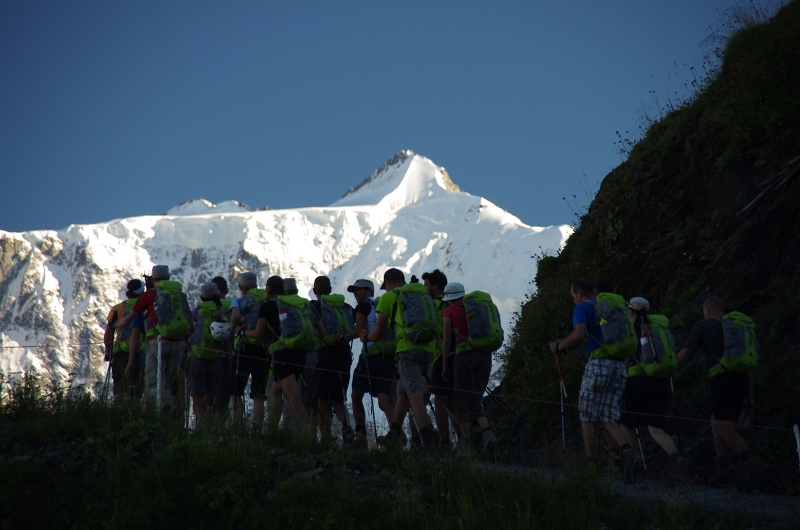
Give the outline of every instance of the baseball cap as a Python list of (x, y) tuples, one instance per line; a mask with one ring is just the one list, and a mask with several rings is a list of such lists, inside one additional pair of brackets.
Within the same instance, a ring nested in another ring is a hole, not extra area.
[(280, 277), (276, 275), (269, 277), (265, 286), (275, 289), (280, 290), (284, 290), (284, 280)]
[(645, 310), (649, 310), (650, 306), (649, 301), (642, 297), (635, 297), (631, 298), (627, 304), (627, 307), (638, 311)]
[(355, 291), (355, 289), (360, 288), (366, 288), (374, 292), (374, 284), (371, 280), (363, 279), (357, 279), (352, 285), (348, 286), (347, 291), (351, 293)]
[(443, 296), (442, 301), (448, 301), (455, 300), (464, 297), (465, 293), (464, 287), (461, 283), (457, 282), (451, 282), (446, 285), (443, 292)]
[(257, 285), (257, 278), (254, 272), (242, 272), (239, 276), (237, 281), (238, 285), (245, 287), (255, 288)]
[(384, 281), (379, 289), (385, 290), (385, 282), (388, 280), (401, 280), (405, 283), (405, 277), (403, 272), (396, 268), (389, 268), (384, 274)]
[(201, 297), (206, 298), (212, 298), (219, 295), (220, 293), (218, 286), (214, 282), (209, 282), (202, 285), (200, 289), (200, 293)]
[(168, 266), (164, 265), (154, 265), (152, 269), (151, 275), (153, 279), (169, 279), (170, 275), (170, 270)]
[(285, 278), (283, 280), (284, 282), (284, 286), (287, 291), (297, 290), (296, 278)]

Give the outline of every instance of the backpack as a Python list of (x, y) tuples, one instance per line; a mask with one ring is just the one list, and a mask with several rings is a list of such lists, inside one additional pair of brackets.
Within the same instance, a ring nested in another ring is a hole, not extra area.
[[(120, 352), (129, 352), (130, 350), (129, 342), (133, 328), (133, 322), (127, 326), (118, 330), (117, 333), (117, 337), (112, 350), (112, 354), (116, 354)], [(139, 300), (136, 298), (129, 298), (124, 303), (124, 309), (121, 318), (129, 314), (135, 304)]]
[(309, 300), (298, 295), (283, 295), (277, 297), (281, 332), (277, 340), (270, 345), (269, 349), (270, 353), (286, 349), (309, 351), (316, 349), (318, 345), (318, 332), (317, 328), (318, 318), (316, 311), (312, 310)]
[(677, 370), (677, 358), (675, 354), (675, 339), (669, 328), (669, 321), (667, 317), (662, 315), (648, 315), (642, 325), (642, 350), (641, 361), (631, 366), (628, 371), (629, 376), (639, 376), (643, 374), (651, 377), (664, 378), (670, 378)]
[[(326, 331), (326, 335), (336, 334), (340, 335), (350, 333), (355, 327), (353, 308), (344, 302), (345, 296), (338, 294), (320, 296), (320, 317)], [(328, 336), (326, 336), (323, 341), (328, 344)]]
[(757, 367), (760, 349), (760, 345), (755, 332), (755, 324), (752, 319), (740, 312), (731, 312), (722, 318), (724, 337), (724, 355), (719, 361), (709, 372), (709, 376), (713, 377), (728, 371), (738, 374), (748, 374)]
[(504, 333), (501, 326), (499, 311), (488, 293), (480, 291), (474, 291), (466, 294), (463, 298), (469, 334), (466, 341), (458, 345), (456, 349), (456, 354), (471, 350), (475, 350), (486, 353), (491, 353), (497, 350), (502, 346), (504, 339)]
[(221, 322), (225, 319), (222, 315), (224, 309), (222, 304), (214, 301), (206, 301), (198, 304), (197, 316), (195, 324), (195, 330), (189, 337), (187, 341), (191, 346), (188, 356), (206, 360), (212, 360), (217, 359), (220, 355), (220, 350), (223, 345), (213, 338), (210, 330), (212, 322)]
[[(367, 347), (367, 356), (370, 356), (380, 354), (387, 356), (394, 357), (396, 353), (396, 336), (394, 328), (394, 322), (388, 322), (383, 336), (380, 341), (374, 343)], [(376, 310), (378, 301), (380, 297), (378, 297), (368, 301), (372, 307), (372, 311)]]
[[(262, 304), (266, 302), (266, 289), (253, 288), (249, 290), (245, 296), (244, 304), (240, 312), (240, 318), (245, 330), (252, 331), (256, 329), (259, 310)], [(253, 338), (245, 337), (245, 340), (252, 345), (259, 345), (263, 344), (263, 338)]]
[(189, 321), (190, 311), (187, 298), (180, 283), (176, 281), (163, 280), (156, 283), (156, 297), (154, 305), (157, 321), (155, 328), (157, 332), (161, 337), (172, 340), (183, 339), (190, 330), (190, 325)]
[(633, 323), (627, 312), (627, 305), (624, 298), (614, 293), (598, 293), (595, 302), (590, 302), (595, 308), (597, 320), (602, 332), (601, 341), (596, 337), (592, 337), (602, 345), (601, 350), (595, 350), (590, 357), (594, 359), (610, 358), (619, 359), (627, 359), (634, 355), (636, 351), (637, 339)]
[(400, 309), (403, 319), (404, 338), (414, 345), (423, 345), (435, 340), (441, 335), (441, 322), (439, 318), (439, 313), (433, 298), (428, 295), (423, 286), (417, 283), (410, 283), (393, 290), (398, 295), (399, 309), (397, 303), (393, 310), (393, 314), (390, 320), (395, 321), (396, 312)]

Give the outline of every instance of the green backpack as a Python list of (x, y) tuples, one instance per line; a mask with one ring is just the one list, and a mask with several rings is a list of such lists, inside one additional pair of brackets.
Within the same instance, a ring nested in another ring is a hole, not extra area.
[(155, 328), (158, 334), (163, 338), (171, 340), (177, 340), (185, 338), (190, 329), (190, 311), (187, 298), (180, 283), (176, 281), (163, 280), (156, 283), (156, 297), (154, 305), (157, 321)]
[(395, 304), (391, 321), (395, 321), (397, 311), (400, 309), (403, 319), (404, 338), (414, 345), (423, 345), (435, 340), (441, 336), (441, 322), (439, 318), (439, 312), (433, 299), (427, 293), (424, 286), (418, 283), (412, 283), (401, 286), (393, 291), (398, 294), (399, 308)]
[[(243, 306), (240, 312), (240, 320), (245, 330), (252, 331), (256, 329), (259, 310), (262, 304), (266, 302), (266, 289), (252, 288), (246, 293)], [(263, 338), (253, 338), (245, 337), (245, 340), (252, 345), (263, 345), (264, 341)]]
[[(396, 354), (396, 337), (393, 322), (388, 322), (383, 336), (380, 341), (374, 343), (367, 347), (367, 356), (382, 354), (386, 356), (394, 357)], [(380, 297), (377, 297), (369, 301), (373, 311), (375, 311)]]
[(210, 330), (212, 322), (220, 322), (224, 321), (223, 313), (224, 309), (223, 305), (212, 301), (206, 301), (198, 304), (198, 310), (196, 315), (195, 330), (188, 339), (188, 342), (191, 346), (187, 357), (194, 357), (205, 360), (216, 360), (220, 355), (220, 350), (222, 345), (213, 338)]
[(633, 323), (627, 311), (627, 305), (624, 298), (614, 293), (598, 293), (596, 297), (596, 302), (592, 303), (595, 307), (596, 316), (602, 332), (601, 340), (593, 336), (603, 347), (592, 353), (591, 358), (596, 359), (608, 358), (621, 359), (628, 359), (636, 353), (637, 339)]
[[(116, 355), (117, 353), (124, 352), (128, 353), (130, 350), (129, 342), (133, 327), (133, 322), (127, 326), (118, 330), (117, 334), (117, 338), (113, 346), (112, 354)], [(128, 315), (138, 300), (138, 298), (130, 298), (125, 301), (125, 305), (123, 317)]]
[(348, 334), (354, 329), (355, 325), (352, 306), (346, 304), (344, 295), (336, 294), (330, 295), (322, 295), (320, 298), (320, 317), (325, 328), (327, 336), (322, 341), (327, 345), (331, 344), (328, 337), (332, 334)]
[(499, 311), (489, 294), (481, 291), (474, 291), (467, 294), (463, 298), (469, 334), (467, 340), (456, 347), (456, 354), (470, 350), (475, 350), (486, 353), (491, 353), (497, 350), (502, 346), (504, 339), (504, 333), (501, 326)]
[(298, 295), (285, 295), (277, 297), (281, 334), (269, 347), (270, 354), (285, 349), (312, 351), (318, 347), (318, 332), (317, 328), (318, 318), (316, 311), (312, 310), (309, 300)]
[(724, 355), (719, 361), (709, 372), (710, 378), (728, 371), (739, 374), (748, 374), (757, 367), (760, 349), (760, 345), (755, 332), (755, 324), (752, 319), (740, 312), (732, 312), (724, 316), (722, 321), (724, 336)]
[(628, 370), (628, 375), (632, 377), (644, 375), (660, 378), (670, 378), (677, 370), (677, 358), (675, 354), (675, 344), (674, 337), (669, 327), (669, 319), (662, 315), (647, 315), (642, 325), (642, 350), (641, 361), (631, 365)]

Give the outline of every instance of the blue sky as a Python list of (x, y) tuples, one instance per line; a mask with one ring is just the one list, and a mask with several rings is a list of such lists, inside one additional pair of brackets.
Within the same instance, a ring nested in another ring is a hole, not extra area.
[(487, 198), (533, 225), (570, 223), (574, 214), (561, 198), (575, 194), (583, 207), (605, 174), (620, 162), (615, 131), (634, 130), (638, 111), (654, 89), (664, 98), (691, 78), (687, 66), (701, 66), (703, 52), (700, 45), (731, 0), (678, 0), (662, 2), (636, 0), (599, 2), (222, 2), (0, 2), (0, 176), (3, 186), (0, 230), (52, 229), (137, 215), (159, 214), (189, 198), (202, 196), (214, 202), (237, 198), (253, 207), (288, 208), (330, 204), (400, 149), (411, 149), (445, 167), (461, 189)]

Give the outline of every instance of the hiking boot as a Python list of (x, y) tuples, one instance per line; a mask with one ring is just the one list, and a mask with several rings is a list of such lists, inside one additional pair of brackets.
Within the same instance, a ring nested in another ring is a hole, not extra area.
[(384, 436), (378, 436), (378, 444), (389, 448), (398, 449), (404, 447), (407, 441), (405, 433), (404, 434), (400, 425), (392, 424), (388, 433)]
[(439, 441), (440, 441), (438, 432), (434, 429), (432, 425), (430, 425), (422, 429), (420, 429), (419, 434), (422, 442), (422, 446), (427, 450), (436, 450), (440, 448)]
[(343, 445), (346, 444), (348, 439), (355, 433), (354, 429), (348, 425), (342, 425), (341, 430)]
[(499, 455), (497, 448), (499, 442), (491, 430), (487, 430), (482, 432), (482, 450), (484, 457), (490, 458)]
[(422, 441), (420, 437), (418, 436), (414, 436), (410, 438), (410, 447), (413, 449), (421, 449), (422, 445)]
[(710, 488), (729, 488), (737, 485), (737, 474), (736, 457), (725, 456), (721, 457), (717, 456), (714, 461), (714, 472), (707, 484)]
[(344, 439), (344, 445), (349, 448), (358, 449), (364, 449), (368, 448), (368, 444), (367, 437), (366, 433), (360, 432), (353, 432)]
[(631, 484), (635, 482), (637, 469), (643, 469), (643, 462), (641, 456), (638, 455), (633, 448), (629, 447), (621, 451), (621, 457), (619, 461), (621, 465), (622, 471), (623, 479), (626, 484)]

